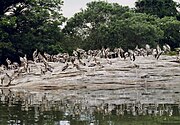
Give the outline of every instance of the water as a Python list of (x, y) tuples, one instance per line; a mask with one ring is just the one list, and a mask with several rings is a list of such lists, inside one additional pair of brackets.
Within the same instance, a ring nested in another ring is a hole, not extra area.
[[(107, 93), (112, 94), (111, 92), (99, 90), (91, 93), (82, 91), (83, 92), (77, 92), (71, 91), (69, 95), (65, 90), (61, 93), (56, 91), (48, 91), (34, 92), (27, 90), (1, 89), (0, 100), (0, 125), (180, 125), (180, 103), (175, 100), (174, 96), (180, 97), (178, 92), (174, 94), (171, 99), (168, 98), (162, 99), (163, 97), (154, 98), (155, 96), (150, 93), (145, 93), (141, 90), (132, 91), (126, 92), (122, 92), (123, 96), (119, 93), (123, 91), (115, 90), (115, 95), (113, 99), (107, 99), (108, 96), (105, 96)], [(172, 93), (171, 90), (162, 90), (149, 90), (148, 91), (156, 94), (159, 93)], [(66, 93), (63, 97), (62, 93)], [(101, 93), (106, 92), (104, 95)]]

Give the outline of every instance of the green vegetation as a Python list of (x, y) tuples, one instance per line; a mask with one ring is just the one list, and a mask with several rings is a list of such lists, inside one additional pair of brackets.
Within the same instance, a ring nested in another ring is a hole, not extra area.
[(161, 18), (166, 17), (164, 16), (169, 16), (178, 17), (179, 15), (179, 11), (178, 13), (177, 7), (179, 7), (178, 3), (177, 3), (172, 0), (137, 0), (137, 2), (135, 2), (136, 12), (145, 13), (149, 14), (156, 15)]
[[(107, 46), (112, 48), (121, 46), (126, 49), (129, 48), (133, 49), (137, 45), (144, 47), (148, 42), (152, 47), (157, 44), (162, 44), (167, 43), (173, 48), (178, 47), (180, 44), (179, 38), (180, 34), (179, 30), (180, 22), (176, 19), (176, 15), (174, 16), (168, 16), (164, 15), (164, 18), (160, 18), (155, 15), (148, 13), (140, 13), (136, 12), (137, 8), (133, 10), (127, 7), (124, 7), (117, 4), (112, 4), (100, 1), (98, 2), (92, 2), (87, 4), (87, 8), (76, 14), (71, 18), (67, 22), (67, 24), (63, 30), (66, 35), (74, 42), (75, 48), (80, 47), (86, 49), (97, 49), (103, 46)], [(171, 9), (166, 9), (166, 11), (171, 11)]]
[[(78, 47), (88, 50), (89, 49), (98, 49), (106, 46), (112, 48), (117, 47), (130, 48), (134, 49), (136, 45), (143, 47), (147, 43), (154, 47), (157, 43), (162, 45), (165, 43), (169, 44), (173, 48), (178, 48), (180, 45), (180, 38), (179, 40), (180, 32), (180, 12), (178, 12), (179, 4), (170, 0), (137, 0), (135, 9), (122, 6), (116, 3), (113, 4), (101, 1), (96, 1), (88, 3), (86, 9), (82, 9), (79, 13), (77, 13), (71, 18), (67, 20), (62, 14), (61, 9), (63, 2), (62, 0), (18, 0), (17, 1), (11, 0), (3, 0), (0, 4), (0, 63), (4, 63), (7, 57), (14, 61), (18, 61), (19, 57), (25, 54), (30, 58), (34, 50), (37, 49), (41, 52), (47, 52), (51, 54), (56, 54), (60, 52), (70, 52)], [(63, 27), (64, 21), (67, 24)]]
[(4, 61), (7, 57), (11, 59), (12, 60), (17, 60), (19, 56), (23, 56), (25, 53), (29, 57), (36, 48), (41, 51), (47, 51), (51, 53), (56, 53), (61, 51), (61, 42), (63, 35), (60, 28), (59, 27), (65, 20), (65, 19), (60, 12), (61, 10), (61, 5), (64, 3), (60, 0), (52, 0), (54, 1), (48, 0), (15, 0), (17, 1), (11, 0), (3, 0), (0, 4), (1, 7), (0, 12), (0, 52), (1, 50), (0, 57), (0, 63), (3, 63)]

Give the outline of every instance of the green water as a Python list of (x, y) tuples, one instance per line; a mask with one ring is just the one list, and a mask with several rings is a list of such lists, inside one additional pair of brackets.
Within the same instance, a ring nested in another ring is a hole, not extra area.
[(128, 103), (124, 103), (117, 105), (111, 105), (104, 103), (99, 106), (91, 105), (87, 102), (83, 104), (83, 101), (57, 100), (55, 101), (49, 100), (43, 95), (40, 97), (35, 94), (28, 94), (25, 92), (21, 93), (17, 92), (2, 92), (0, 95), (0, 125), (180, 125), (180, 104), (152, 104)]

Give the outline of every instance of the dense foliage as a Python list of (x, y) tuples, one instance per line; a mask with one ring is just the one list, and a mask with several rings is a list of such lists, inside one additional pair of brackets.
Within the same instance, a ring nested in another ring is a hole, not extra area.
[(177, 3), (172, 0), (137, 0), (139, 1), (135, 2), (136, 10), (136, 12), (145, 13), (149, 14), (156, 15), (161, 18), (165, 17), (166, 16), (175, 16), (173, 17), (179, 16), (179, 13), (177, 8), (179, 7), (178, 3)]
[(107, 47), (114, 48), (114, 47), (133, 48), (137, 45), (144, 47), (146, 43), (150, 44), (152, 47), (158, 44), (168, 43), (171, 47), (175, 48), (180, 46), (180, 24), (179, 17), (180, 13), (178, 10), (179, 5), (171, 0), (139, 0), (135, 3), (136, 7), (134, 9), (114, 3), (109, 3), (102, 1), (96, 1), (88, 3), (86, 9), (83, 9), (72, 17), (68, 19), (65, 26), (63, 26), (66, 19), (61, 12), (61, 8), (63, 4), (62, 0), (15, 0), (3, 0), (0, 3), (0, 63), (4, 63), (7, 57), (13, 60), (17, 60), (26, 53), (30, 58), (33, 52), (36, 48), (41, 52), (45, 51), (51, 54), (55, 54), (64, 51), (70, 52), (78, 47), (88, 50), (89, 49), (99, 49), (103, 47)]
[(16, 60), (20, 57), (17, 56), (24, 56), (25, 52), (28, 56), (32, 55), (32, 52), (36, 49), (40, 50), (41, 51), (48, 50), (52, 53), (60, 51), (60, 42), (63, 36), (59, 27), (65, 19), (60, 13), (63, 2), (60, 0), (48, 1), (50, 0), (16, 0), (18, 1), (11, 0), (5, 1), (7, 0), (3, 0), (0, 4), (1, 5), (0, 14), (0, 53), (1, 63), (3, 62), (5, 58), (9, 57), (12, 60)]
[[(87, 8), (78, 13), (76, 13), (73, 17), (69, 19), (65, 28), (63, 32), (70, 36), (72, 42), (74, 42), (75, 47), (81, 47), (87, 49), (97, 49), (106, 46), (113, 48), (116, 47), (133, 48), (137, 45), (144, 47), (146, 43), (150, 44), (152, 47), (158, 43), (162, 44), (167, 43), (174, 47), (178, 47), (180, 44), (180, 40), (178, 39), (179, 33), (179, 28), (180, 24), (178, 20), (174, 17), (168, 17), (160, 18), (155, 15), (143, 13), (138, 13), (127, 7), (124, 7), (117, 4), (113, 4), (100, 1), (98, 2), (92, 2), (87, 4)], [(78, 39), (79, 40), (73, 40)]]

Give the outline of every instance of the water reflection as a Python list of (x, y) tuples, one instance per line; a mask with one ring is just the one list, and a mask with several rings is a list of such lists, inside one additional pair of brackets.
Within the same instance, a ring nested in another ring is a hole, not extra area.
[(97, 103), (97, 105), (92, 105), (88, 102), (86, 98), (78, 99), (74, 98), (58, 99), (61, 98), (46, 92), (42, 93), (30, 92), (22, 90), (23, 91), (18, 91), (7, 89), (1, 89), (0, 100), (0, 124), (3, 125), (9, 124), (14, 125), (20, 124), (21, 125), (137, 125), (161, 125), (159, 124), (167, 125), (171, 124), (173, 125), (177, 124), (178, 125), (180, 124), (180, 106), (178, 103), (174, 104), (166, 103), (142, 103), (138, 101), (132, 102), (123, 103), (119, 104)]

